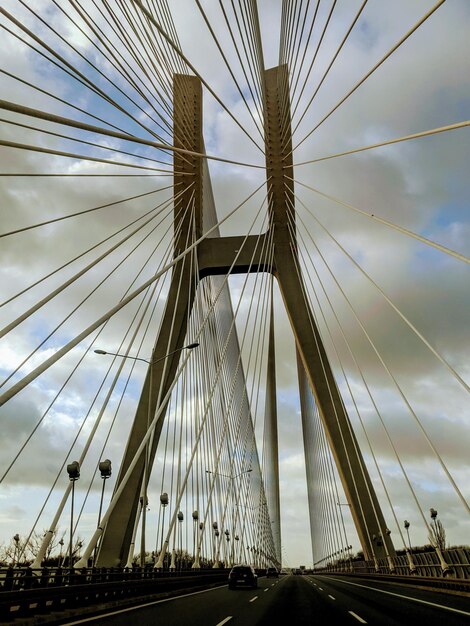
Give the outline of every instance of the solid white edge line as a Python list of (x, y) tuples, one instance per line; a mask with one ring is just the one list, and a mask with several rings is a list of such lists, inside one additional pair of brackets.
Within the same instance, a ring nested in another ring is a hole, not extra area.
[(349, 615), (350, 614), (361, 623), (366, 624), (368, 623), (362, 618), (354, 612), (352, 611), (348, 611)]
[(468, 616), (470, 616), (470, 612), (469, 612), (439, 604), (408, 596), (372, 587), (338, 579), (331, 577), (331, 579), (340, 582), (351, 585), (368, 589), (389, 595), (412, 601), (442, 609), (461, 614)]
[(251, 602), (249, 603), (253, 602), (258, 599), (258, 596), (256, 596), (254, 597), (248, 601)]
[(225, 624), (233, 618), (233, 616), (227, 616), (227, 617), (217, 624), (216, 626), (223, 626)]
[(79, 620), (64, 623), (63, 626), (73, 626), (87, 622), (95, 621), (107, 617), (140, 609), (159, 604), (169, 602), (183, 598), (209, 592), (226, 586), (225, 584), (209, 589), (207, 589), (169, 598), (167, 598), (130, 607), (86, 618)]

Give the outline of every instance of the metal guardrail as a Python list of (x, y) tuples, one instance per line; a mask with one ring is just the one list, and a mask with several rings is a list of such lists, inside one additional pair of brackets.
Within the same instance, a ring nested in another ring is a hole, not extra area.
[(29, 568), (14, 570), (12, 576), (10, 570), (0, 570), (3, 584), (0, 593), (0, 622), (10, 621), (18, 618), (104, 603), (123, 601), (127, 599), (149, 596), (181, 589), (200, 587), (226, 582), (229, 570), (223, 569), (216, 570), (156, 571), (152, 568), (130, 570), (114, 568), (106, 569), (61, 570), (45, 568), (33, 571)]
[(470, 548), (464, 548), (442, 550), (443, 557), (449, 569), (444, 572), (437, 555), (434, 551), (417, 553), (410, 552), (415, 571), (411, 573), (410, 562), (405, 554), (390, 558), (395, 571), (391, 572), (390, 563), (386, 558), (376, 561), (365, 561), (345, 560), (333, 562), (323, 568), (314, 568), (315, 572), (335, 573), (376, 574), (391, 574), (405, 577), (441, 579), (445, 578), (449, 579), (470, 580)]

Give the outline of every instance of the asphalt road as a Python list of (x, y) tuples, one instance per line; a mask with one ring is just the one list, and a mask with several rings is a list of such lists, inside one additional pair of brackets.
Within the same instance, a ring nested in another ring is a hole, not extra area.
[(371, 624), (383, 626), (435, 626), (461, 626), (470, 622), (470, 599), (463, 597), (362, 579), (342, 577), (308, 576), (289, 575), (276, 579), (259, 578), (258, 589), (243, 589), (229, 590), (226, 585), (213, 589), (146, 604), (130, 609), (114, 610), (103, 615), (63, 622), (69, 626), (82, 624), (124, 626), (143, 626), (161, 624), (168, 626), (221, 626), (225, 625), (264, 626), (311, 624), (346, 625)]

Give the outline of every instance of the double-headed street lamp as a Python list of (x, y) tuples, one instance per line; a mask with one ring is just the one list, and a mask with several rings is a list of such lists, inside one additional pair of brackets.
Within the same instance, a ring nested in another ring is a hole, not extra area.
[[(194, 342), (176, 349), (157, 359), (153, 359), (154, 351), (152, 351), (152, 359), (147, 359), (140, 357), (132, 356), (125, 354), (109, 352), (101, 349), (95, 349), (94, 352), (100, 355), (108, 355), (125, 359), (129, 359), (135, 361), (142, 361), (146, 363), (150, 366), (149, 392), (148, 403), (148, 408), (147, 429), (151, 421), (151, 413), (153, 378), (153, 366), (157, 363), (165, 360), (169, 357), (185, 349), (191, 350), (199, 346), (199, 342)], [(147, 483), (148, 461), (148, 443), (145, 450), (144, 465), (144, 470), (141, 493), (141, 545), (140, 564), (141, 568), (145, 568), (145, 543), (146, 521), (147, 497)]]

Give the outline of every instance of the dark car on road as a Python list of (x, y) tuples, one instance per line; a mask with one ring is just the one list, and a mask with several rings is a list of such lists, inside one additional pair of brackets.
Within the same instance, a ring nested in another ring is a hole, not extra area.
[(268, 567), (266, 571), (266, 577), (269, 578), (271, 577), (278, 578), (279, 576), (278, 570), (274, 567)]
[(228, 581), (228, 585), (229, 589), (234, 589), (238, 586), (246, 586), (254, 588), (258, 587), (257, 586), (257, 575), (252, 567), (248, 565), (237, 565), (232, 568), (229, 574)]

